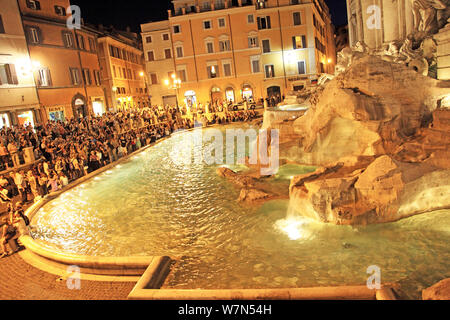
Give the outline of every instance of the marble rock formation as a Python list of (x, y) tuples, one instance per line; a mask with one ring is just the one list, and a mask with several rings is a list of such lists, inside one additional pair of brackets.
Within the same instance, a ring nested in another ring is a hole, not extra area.
[(297, 163), (322, 166), (315, 172), (296, 177), (292, 180), (290, 188), (291, 207), (302, 214), (324, 222), (353, 225), (393, 221), (416, 214), (450, 207), (450, 110), (440, 107), (441, 101), (450, 95), (449, 83), (422, 76), (400, 64), (384, 61), (378, 57), (366, 55), (360, 57), (346, 70), (318, 91), (316, 101), (307, 113), (294, 122), (293, 131), (287, 138), (280, 137), (280, 156)]
[(304, 115), (296, 120), (291, 127), (280, 132), (280, 157), (293, 162), (312, 165), (323, 165), (335, 162), (338, 158), (353, 156), (375, 156), (393, 152), (396, 147), (414, 134), (426, 119), (431, 117), (431, 112), (437, 105), (438, 98), (450, 93), (450, 85), (418, 74), (403, 65), (381, 60), (378, 56), (362, 54), (353, 61), (351, 66), (319, 89), (311, 96), (311, 107)]
[(422, 291), (422, 299), (425, 300), (450, 300), (450, 277), (449, 279), (445, 279), (430, 287)]
[(236, 185), (240, 186), (241, 187), (249, 187), (254, 186), (255, 182), (255, 179), (251, 177), (245, 175), (241, 175), (228, 168), (224, 167), (219, 167), (216, 171), (218, 175), (225, 178)]
[(271, 197), (271, 195), (261, 190), (255, 189), (253, 189), (243, 188), (240, 193), (240, 195), (238, 201), (241, 202), (251, 202), (251, 203), (269, 198)]

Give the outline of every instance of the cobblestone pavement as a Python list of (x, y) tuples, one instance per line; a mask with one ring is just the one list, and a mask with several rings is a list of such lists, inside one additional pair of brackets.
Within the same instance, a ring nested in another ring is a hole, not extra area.
[(134, 282), (113, 282), (81, 280), (81, 290), (68, 290), (66, 280), (58, 281), (59, 277), (56, 275), (50, 274), (35, 268), (24, 261), (18, 254), (0, 259), (0, 300), (125, 300), (135, 284)]

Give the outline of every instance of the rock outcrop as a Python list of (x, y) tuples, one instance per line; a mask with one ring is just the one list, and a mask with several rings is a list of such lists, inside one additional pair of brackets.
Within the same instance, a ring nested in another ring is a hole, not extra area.
[(450, 300), (450, 277), (449, 279), (445, 279), (430, 287), (422, 291), (422, 299), (425, 300)]
[(216, 170), (216, 171), (218, 175), (225, 178), (231, 182), (241, 187), (250, 187), (255, 185), (255, 179), (251, 177), (244, 175), (237, 174), (237, 173), (230, 169), (225, 167), (221, 167)]
[(340, 224), (363, 224), (393, 221), (419, 213), (450, 207), (450, 110), (440, 108), (441, 101), (450, 95), (450, 83), (436, 80), (420, 75), (402, 65), (385, 61), (375, 56), (361, 55), (345, 70), (312, 95), (312, 106), (305, 115), (296, 120), (288, 135), (280, 135), (280, 157), (297, 163), (322, 166), (316, 172), (293, 178), (290, 188), (291, 207), (303, 214), (324, 222)]
[(243, 190), (242, 188), (238, 201), (241, 202), (249, 202), (251, 203), (267, 199), (271, 197), (271, 195), (261, 190), (255, 189), (250, 189), (244, 188)]

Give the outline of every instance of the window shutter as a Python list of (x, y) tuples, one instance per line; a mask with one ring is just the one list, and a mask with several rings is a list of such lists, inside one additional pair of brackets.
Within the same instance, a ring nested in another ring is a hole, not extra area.
[(6, 72), (9, 85), (10, 84), (18, 84), (18, 80), (16, 72), (15, 65), (13, 64), (6, 64), (5, 67)]
[(48, 85), (51, 86), (53, 85), (51, 76), (50, 69), (46, 69), (47, 77), (48, 81)]
[(69, 43), (68, 43), (66, 34), (63, 30), (62, 32), (62, 36), (64, 47), (69, 47)]
[(303, 35), (302, 38), (302, 44), (303, 48), (307, 48), (306, 38), (307, 37)]
[(261, 22), (261, 18), (259, 17), (257, 17), (257, 21), (258, 29), (261, 30), (262, 29)]
[(270, 29), (271, 29), (271, 21), (270, 16), (268, 16), (266, 17), (267, 23), (267, 28)]
[(5, 33), (4, 25), (3, 24), (2, 17), (0, 14), (0, 33)]
[(39, 40), (38, 38), (38, 43), (42, 43), (43, 41), (43, 36), (42, 32), (40, 28), (36, 28), (37, 30), (38, 36)]
[(37, 10), (41, 10), (41, 6), (39, 1), (35, 1), (36, 8)]
[(76, 84), (75, 83), (73, 75), (73, 69), (71, 68), (69, 68), (69, 72), (72, 85)]
[(293, 45), (293, 49), (297, 49), (296, 42), (296, 38), (294, 35), (292, 38)]

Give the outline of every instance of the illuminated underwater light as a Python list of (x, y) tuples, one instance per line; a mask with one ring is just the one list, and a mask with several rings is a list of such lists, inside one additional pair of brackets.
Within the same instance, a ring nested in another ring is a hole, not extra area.
[(276, 224), (276, 228), (277, 228), (288, 236), (290, 240), (306, 239), (311, 237), (311, 231), (306, 228), (307, 224), (307, 220), (303, 218), (299, 217), (292, 217), (294, 218), (289, 218), (277, 221)]

